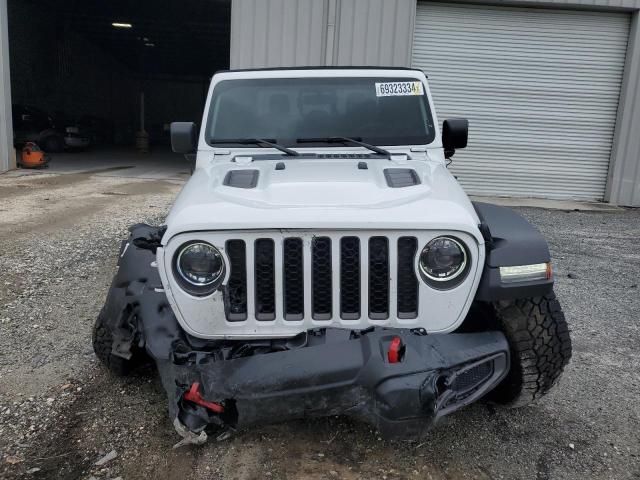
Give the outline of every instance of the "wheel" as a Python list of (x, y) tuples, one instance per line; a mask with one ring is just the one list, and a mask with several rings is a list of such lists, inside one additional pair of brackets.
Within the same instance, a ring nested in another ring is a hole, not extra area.
[(64, 151), (64, 140), (60, 137), (56, 135), (50, 135), (46, 137), (41, 141), (41, 147), (45, 152), (52, 153), (58, 153)]
[(554, 293), (544, 296), (497, 303), (493, 305), (496, 319), (499, 326), (503, 331), (510, 345), (511, 367), (507, 376), (500, 385), (489, 394), (489, 400), (511, 407), (519, 407), (532, 403), (547, 393), (557, 381), (571, 357), (572, 347), (568, 326), (563, 313)]
[(125, 376), (133, 369), (133, 358), (128, 360), (114, 355), (112, 353), (113, 338), (111, 332), (108, 328), (105, 323), (104, 311), (101, 311), (96, 320), (93, 331), (92, 338), (93, 348), (95, 353), (98, 358), (110, 371), (119, 376)]

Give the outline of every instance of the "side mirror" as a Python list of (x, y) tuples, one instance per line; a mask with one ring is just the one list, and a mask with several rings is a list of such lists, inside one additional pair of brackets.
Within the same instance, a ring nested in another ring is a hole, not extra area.
[(173, 152), (178, 153), (187, 154), (195, 152), (197, 148), (197, 129), (195, 123), (191, 122), (172, 122), (170, 126), (171, 144)]
[(443, 122), (442, 141), (446, 158), (450, 158), (454, 154), (456, 149), (460, 148), (464, 148), (467, 146), (468, 136), (468, 125), (469, 123), (467, 119), (457, 118), (459, 119), (448, 119)]

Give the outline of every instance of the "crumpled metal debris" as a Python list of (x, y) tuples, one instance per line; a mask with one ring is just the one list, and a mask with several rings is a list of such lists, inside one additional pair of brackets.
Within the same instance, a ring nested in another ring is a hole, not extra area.
[(198, 434), (191, 431), (185, 426), (181, 423), (177, 416), (174, 420), (173, 424), (176, 431), (182, 438), (179, 442), (174, 445), (173, 450), (186, 445), (199, 445), (204, 444), (207, 440), (208, 436), (204, 430)]

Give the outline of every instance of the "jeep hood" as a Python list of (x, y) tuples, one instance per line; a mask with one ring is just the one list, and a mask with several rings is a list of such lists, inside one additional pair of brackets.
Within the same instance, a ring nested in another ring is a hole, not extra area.
[[(243, 165), (229, 161), (212, 162), (208, 168), (198, 168), (179, 195), (167, 219), (167, 230), (163, 243), (175, 235), (186, 231), (278, 229), (429, 229), (466, 231), (483, 242), (478, 230), (478, 218), (467, 196), (441, 162), (420, 160), (392, 161), (385, 159), (370, 159), (365, 162), (361, 159), (295, 159), (259, 160)], [(415, 170), (416, 185), (408, 186), (390, 186), (384, 172), (389, 169)], [(230, 182), (229, 175), (231, 170), (235, 180)], [(245, 171), (238, 176), (237, 171)]]

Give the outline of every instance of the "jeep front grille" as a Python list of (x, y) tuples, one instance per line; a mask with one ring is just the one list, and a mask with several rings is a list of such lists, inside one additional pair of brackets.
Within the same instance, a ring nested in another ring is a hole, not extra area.
[[(326, 320), (332, 318), (332, 258), (331, 239), (327, 237), (319, 237), (313, 239), (311, 243), (312, 271), (312, 282), (311, 286), (313, 303), (312, 312), (314, 320)], [(288, 290), (289, 285), (284, 284), (284, 291)]]
[(387, 237), (378, 237), (369, 238), (369, 303), (369, 317), (378, 320), (383, 320), (388, 318), (389, 304), (389, 251)]
[(229, 321), (243, 321), (247, 319), (247, 285), (246, 262), (246, 251), (245, 242), (241, 240), (231, 240), (226, 243), (226, 247), (230, 262), (230, 274), (226, 294), (226, 316)]
[(303, 243), (301, 238), (286, 238), (283, 243), (283, 276), (285, 288), (283, 293), (284, 295), (284, 315), (286, 320), (302, 320), (304, 317), (304, 288), (303, 265)]
[(359, 319), (361, 311), (361, 303), (360, 290), (361, 286), (360, 267), (360, 241), (358, 237), (349, 236), (341, 238), (340, 259), (340, 304), (341, 318), (348, 320)]
[(275, 305), (275, 276), (274, 241), (271, 239), (258, 239), (255, 243), (255, 257), (254, 261), (255, 271), (255, 315), (258, 320), (271, 320), (275, 319), (276, 310)]
[[(401, 319), (415, 319), (418, 314), (419, 287), (414, 266), (418, 245), (416, 237), (401, 236), (390, 239), (385, 236), (337, 236), (315, 236), (306, 239), (295, 237), (258, 238), (249, 242), (238, 239), (227, 240), (226, 246), (230, 269), (227, 287), (224, 291), (226, 317), (229, 322), (246, 321), (252, 309), (256, 321), (269, 321), (279, 318), (293, 322), (312, 319), (317, 321), (339, 319), (346, 321), (359, 321), (365, 313), (369, 320), (385, 321), (394, 315)], [(254, 272), (253, 286), (247, 283), (250, 270)], [(248, 308), (248, 302), (253, 302), (254, 309)]]
[(413, 237), (400, 237), (398, 240), (398, 282), (397, 297), (399, 318), (407, 319), (416, 318), (418, 305), (417, 301), (419, 284), (414, 269), (414, 259), (417, 252), (417, 239)]

